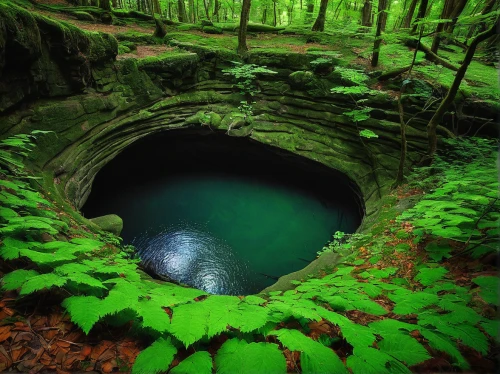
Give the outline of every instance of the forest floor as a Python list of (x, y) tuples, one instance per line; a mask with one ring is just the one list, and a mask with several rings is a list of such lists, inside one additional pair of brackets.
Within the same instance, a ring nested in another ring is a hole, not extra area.
[[(344, 66), (353, 66), (368, 72), (378, 71), (385, 72), (410, 65), (414, 54), (414, 49), (405, 46), (403, 40), (408, 35), (406, 31), (390, 33), (384, 36), (378, 67), (372, 67), (370, 63), (373, 46), (373, 36), (360, 33), (352, 29), (328, 29), (323, 33), (312, 33), (303, 27), (288, 29), (293, 33), (248, 33), (247, 42), (250, 51), (313, 54), (321, 57), (322, 50), (327, 58), (336, 53)], [(478, 51), (468, 69), (460, 89), (463, 94), (473, 99), (500, 101), (500, 92), (497, 79), (490, 79), (497, 76), (497, 67), (490, 63), (485, 63), (483, 55)], [(155, 29), (154, 22), (150, 21), (128, 19), (120, 24), (107, 24), (78, 20), (68, 13), (60, 11), (60, 7), (51, 7), (57, 0), (38, 0), (38, 3), (49, 6), (42, 9), (35, 9), (39, 13), (49, 17), (67, 22), (87, 31), (98, 31), (112, 34), (135, 33), (152, 35)], [(167, 46), (171, 39), (181, 42), (194, 44), (234, 53), (237, 47), (237, 33), (233, 31), (226, 31), (227, 27), (223, 22), (214, 26), (225, 27), (223, 34), (206, 34), (200, 28), (187, 24), (181, 24), (174, 26), (167, 26)], [(434, 86), (450, 87), (456, 71), (425, 61), (425, 54), (419, 51), (415, 60), (416, 64), (413, 70), (414, 78), (425, 80)], [(438, 55), (456, 67), (460, 66), (464, 51), (458, 46), (448, 44), (441, 47)], [(147, 46), (136, 42), (138, 49), (118, 58), (141, 58), (159, 55), (172, 49)], [(432, 37), (423, 37), (422, 42), (427, 45), (432, 45)]]

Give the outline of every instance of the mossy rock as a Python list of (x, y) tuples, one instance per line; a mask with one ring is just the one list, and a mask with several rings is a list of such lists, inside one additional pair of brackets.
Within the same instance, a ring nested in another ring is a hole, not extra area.
[(129, 12), (129, 17), (134, 18), (136, 18), (142, 20), (150, 20), (150, 21), (154, 20), (153, 16), (137, 11), (133, 10)]
[(98, 217), (90, 219), (91, 222), (98, 226), (101, 230), (109, 232), (119, 237), (123, 229), (123, 220), (119, 216), (114, 214), (107, 215)]
[(291, 87), (297, 89), (304, 89), (311, 88), (316, 80), (316, 79), (313, 73), (309, 71), (298, 71), (291, 74), (290, 75), (288, 80), (290, 84)]
[(115, 34), (116, 39), (120, 42), (126, 41), (131, 42), (138, 44), (148, 44), (152, 45), (156, 44), (160, 44), (164, 41), (160, 38), (156, 38), (150, 34), (141, 33), (133, 31), (126, 31), (128, 32), (119, 33)]
[(204, 33), (211, 34), (222, 34), (223, 32), (223, 30), (217, 27), (211, 26), (204, 26), (202, 30)]
[(118, 54), (120, 55), (130, 53), (131, 51), (131, 50), (128, 46), (121, 44), (119, 44), (118, 50)]
[(204, 27), (209, 26), (213, 27), (214, 25), (212, 21), (206, 20), (201, 20), (201, 26)]
[(90, 14), (86, 12), (82, 11), (76, 11), (72, 13), (71, 13), (75, 18), (79, 20), (86, 21), (95, 22), (95, 18)]
[(198, 65), (199, 59), (198, 55), (194, 53), (180, 53), (178, 54), (166, 53), (159, 56), (145, 58), (138, 61), (138, 69), (150, 72), (171, 73), (176, 74), (181, 76), (190, 70), (194, 71)]

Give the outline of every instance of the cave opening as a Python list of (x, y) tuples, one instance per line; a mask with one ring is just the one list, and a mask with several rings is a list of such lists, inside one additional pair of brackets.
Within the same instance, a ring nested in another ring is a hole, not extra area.
[(181, 130), (174, 130), (141, 139), (128, 147), (99, 171), (93, 183), (90, 195), (82, 210), (85, 217), (91, 218), (109, 214), (118, 214), (124, 221), (122, 235), (124, 243), (136, 246), (143, 267), (150, 274), (201, 289), (213, 294), (241, 295), (254, 294), (276, 282), (280, 276), (302, 269), (311, 262), (336, 231), (354, 233), (363, 218), (364, 207), (358, 187), (342, 173), (316, 162), (284, 150), (259, 143), (247, 138), (236, 138), (215, 132), (204, 133)]

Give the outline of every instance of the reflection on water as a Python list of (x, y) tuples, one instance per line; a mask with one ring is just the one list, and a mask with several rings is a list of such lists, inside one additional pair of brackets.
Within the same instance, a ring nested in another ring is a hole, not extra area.
[(229, 245), (222, 240), (215, 237), (206, 231), (184, 225), (184, 227), (169, 227), (156, 234), (146, 233), (133, 240), (132, 244), (138, 248), (139, 255), (145, 268), (162, 277), (170, 278), (213, 294), (222, 294), (239, 295), (254, 292), (248, 264), (238, 259)]
[(169, 135), (151, 137), (127, 149), (101, 171), (97, 176), (84, 211), (86, 217), (95, 217), (111, 213), (117, 214), (124, 220), (123, 241), (135, 245), (148, 271), (213, 293), (238, 295), (256, 293), (273, 284), (278, 277), (304, 268), (336, 231), (354, 232), (360, 221), (360, 213), (355, 195), (346, 179), (321, 165), (283, 155), (281, 150), (279, 156), (266, 147), (259, 147), (245, 139), (220, 136)]

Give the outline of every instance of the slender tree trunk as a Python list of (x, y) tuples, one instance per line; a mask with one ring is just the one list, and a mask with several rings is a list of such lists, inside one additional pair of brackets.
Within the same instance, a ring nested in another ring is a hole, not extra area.
[(189, 20), (191, 23), (195, 23), (196, 22), (195, 15), (195, 7), (194, 0), (188, 0), (188, 6), (189, 16)]
[(267, 20), (267, 8), (266, 6), (263, 10), (262, 17), (262, 24), (266, 24)]
[(246, 42), (247, 27), (249, 18), (251, 4), (251, 0), (243, 0), (241, 13), (240, 20), (240, 25), (238, 35), (238, 46), (237, 51), (240, 56), (243, 56), (248, 50)]
[(118, 4), (117, 0), (112, 0), (112, 6), (115, 10), (116, 9), (118, 8)]
[(203, 0), (204, 9), (205, 11), (205, 15), (208, 21), (209, 19), (210, 21), (209, 10), (209, 5), (207, 4), (207, 0)]
[(436, 129), (446, 111), (453, 101), (458, 91), (460, 85), (464, 77), (468, 67), (473, 57), (478, 44), (487, 39), (495, 35), (497, 30), (500, 26), (500, 18), (497, 18), (495, 24), (489, 29), (477, 35), (473, 40), (468, 48), (463, 62), (456, 74), (454, 80), (445, 97), (429, 122), (427, 126), (428, 142), (429, 142), (428, 155), (431, 161), (437, 149), (437, 136)]
[(179, 0), (177, 1), (178, 9), (178, 18), (179, 22), (188, 22), (188, 18), (186, 12), (184, 1), (185, 0)]
[(312, 31), (324, 31), (324, 27), (326, 15), (327, 8), (328, 4), (328, 0), (321, 0), (319, 13), (317, 18), (312, 28)]
[[(445, 23), (439, 23), (436, 28), (435, 33), (435, 34), (431, 48), (432, 52), (437, 54), (442, 36), (441, 33), (444, 31), (445, 27)], [(445, 0), (441, 14), (440, 19), (448, 19), (451, 12), (453, 8), (454, 2), (454, 0)]]
[(381, 46), (382, 38), (381, 40), (382, 27), (384, 23), (384, 19), (387, 17), (387, 13), (385, 12), (387, 5), (387, 0), (379, 0), (378, 10), (377, 23), (376, 35), (375, 36), (374, 46), (371, 64), (374, 67), (376, 67), (378, 63), (380, 47)]
[(467, 0), (456, 0), (450, 15), (451, 22), (446, 24), (445, 27), (445, 31), (449, 33), (452, 33), (459, 17), (464, 9), (467, 3)]
[(385, 32), (386, 26), (390, 8), (391, 6), (391, 0), (386, 0), (384, 15), (382, 18), (381, 32)]
[(403, 18), (402, 28), (409, 28), (411, 24), (411, 19), (412, 21), (413, 16), (418, 0), (412, 0), (412, 3), (411, 1), (410, 6), (406, 15), (404, 19)]
[(306, 11), (304, 19), (304, 23), (307, 24), (313, 23), (312, 22), (313, 20), (314, 4), (313, 0), (308, 0), (306, 6)]
[(99, 3), (99, 7), (104, 10), (107, 11), (111, 11), (111, 7), (110, 0), (100, 0)]
[(417, 26), (418, 28), (417, 22), (424, 18), (426, 13), (428, 2), (428, 0), (421, 0), (418, 12), (414, 23), (411, 32), (411, 34), (414, 34), (417, 30)]
[(170, 1), (168, 3), (168, 17), (171, 21), (172, 19), (172, 5)]
[(340, 14), (340, 7), (344, 0), (340, 0), (334, 12), (334, 19), (337, 20)]
[(219, 0), (215, 0), (214, 3), (214, 9), (213, 16), (217, 23), (218, 21), (219, 23), (219, 15), (220, 5)]
[[(372, 10), (372, 5), (371, 0), (365, 0), (364, 3), (362, 10), (362, 26), (369, 27), (373, 26), (372, 25), (372, 16), (371, 18)], [(340, 7), (340, 2), (339, 5)]]
[(277, 13), (276, 2), (277, 1), (273, 0), (273, 26), (276, 27), (277, 25)]

